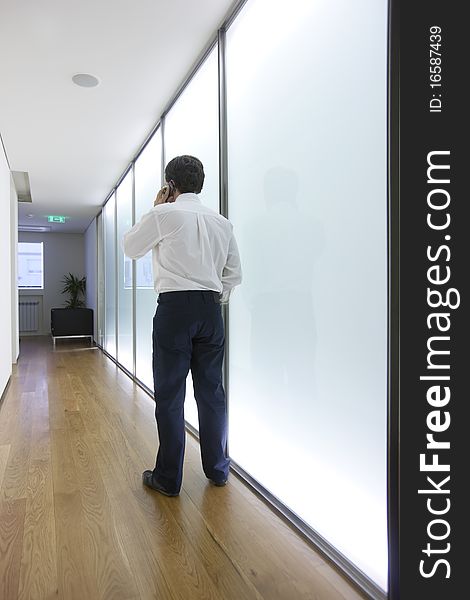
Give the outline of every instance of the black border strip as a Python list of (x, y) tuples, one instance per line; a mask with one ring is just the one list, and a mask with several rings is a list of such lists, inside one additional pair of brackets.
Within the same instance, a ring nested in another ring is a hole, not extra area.
[(400, 244), (400, 206), (399, 202), (400, 168), (400, 109), (399, 102), (400, 0), (389, 0), (388, 45), (388, 129), (387, 159), (388, 197), (388, 380), (388, 428), (387, 481), (388, 548), (389, 559), (388, 594), (389, 600), (398, 600), (399, 596), (399, 426), (400, 343), (399, 328), (400, 309), (399, 300), (400, 288), (399, 284)]

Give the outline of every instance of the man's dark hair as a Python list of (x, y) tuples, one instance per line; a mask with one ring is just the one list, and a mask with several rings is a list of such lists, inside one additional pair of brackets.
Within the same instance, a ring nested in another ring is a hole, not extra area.
[(168, 163), (165, 169), (165, 177), (167, 182), (173, 181), (178, 191), (182, 193), (192, 192), (198, 194), (201, 190), (203, 186), (205, 176), (202, 163), (199, 159), (189, 155), (182, 155), (174, 158)]

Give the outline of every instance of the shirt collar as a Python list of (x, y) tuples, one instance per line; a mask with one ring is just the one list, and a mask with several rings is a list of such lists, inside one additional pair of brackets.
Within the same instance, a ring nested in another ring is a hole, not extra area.
[(176, 202), (183, 201), (195, 201), (200, 203), (201, 202), (197, 194), (190, 192), (186, 193), (182, 193), (176, 198)]

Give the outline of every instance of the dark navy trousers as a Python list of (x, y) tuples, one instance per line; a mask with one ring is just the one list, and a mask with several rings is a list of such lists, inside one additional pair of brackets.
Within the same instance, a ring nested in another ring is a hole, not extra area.
[(160, 294), (153, 324), (153, 369), (156, 409), (155, 413), (159, 438), (159, 447), (152, 478), (170, 492), (175, 493), (180, 491), (182, 481), (185, 439), (184, 405), (187, 375), (191, 368), (195, 398), (198, 410), (200, 444), (202, 464), (206, 477), (215, 481), (226, 480), (230, 464), (226, 456), (227, 420), (225, 394), (222, 383), (222, 367), (224, 351), (224, 330), (218, 293), (209, 291), (178, 291)]

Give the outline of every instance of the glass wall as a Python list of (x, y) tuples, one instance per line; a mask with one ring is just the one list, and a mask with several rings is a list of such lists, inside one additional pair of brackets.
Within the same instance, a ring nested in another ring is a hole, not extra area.
[(229, 187), (229, 217), (234, 225), (242, 258), (245, 279), (230, 303), (230, 426), (229, 439), (231, 458), (382, 587), (387, 585), (386, 461), (387, 235), (386, 156), (387, 2), (374, 0), (337, 0), (329, 2), (250, 0), (227, 32), (227, 68)]
[[(219, 213), (219, 172), (218, 131), (218, 64), (217, 47), (209, 55), (165, 118), (165, 149), (166, 163), (177, 155), (186, 154), (195, 156), (201, 160), (204, 166), (205, 178), (203, 189), (200, 195), (201, 201), (207, 206)], [(191, 373), (189, 373), (186, 387), (185, 418), (194, 428), (198, 429), (198, 422), (197, 409), (194, 397)]]
[(105, 307), (104, 330), (104, 348), (111, 356), (116, 357), (116, 294), (115, 290), (116, 280), (116, 240), (115, 217), (115, 196), (113, 193), (103, 208), (104, 222), (104, 232), (105, 278)]
[(117, 222), (117, 257), (118, 269), (117, 273), (118, 309), (118, 346), (117, 353), (119, 362), (129, 371), (133, 373), (133, 318), (132, 313), (133, 261), (126, 257), (122, 250), (120, 242), (123, 236), (132, 226), (133, 173), (131, 169), (116, 190)]
[(204, 166), (205, 178), (203, 189), (200, 195), (201, 201), (207, 206), (219, 212), (219, 187), (218, 128), (218, 63), (217, 48), (213, 49), (165, 118), (165, 155), (167, 164), (173, 157), (183, 154), (193, 155), (201, 160)]
[[(387, 0), (292, 1), (288, 7), (280, 0), (249, 0), (226, 32), (228, 155), (228, 216), (233, 224), (241, 254), (244, 280), (231, 298), (229, 316), (229, 444), (231, 457), (236, 463), (380, 587), (387, 588), (386, 406), (387, 294), (387, 195), (386, 164)], [(103, 208), (104, 294), (104, 348), (116, 357), (116, 285), (119, 293), (118, 361), (131, 371), (133, 352), (136, 358), (136, 377), (152, 390), (152, 320), (155, 310), (151, 253), (135, 262), (135, 350), (132, 343), (132, 262), (125, 259), (120, 249), (121, 238), (132, 222), (132, 172), (117, 190), (117, 232), (115, 228), (115, 196)], [(207, 173), (201, 201), (218, 212), (219, 206), (218, 55), (214, 48), (165, 117), (164, 146), (166, 161), (182, 153), (201, 158)], [(161, 183), (162, 135), (159, 128), (134, 164), (136, 222), (151, 208)], [(186, 420), (197, 429), (197, 412), (189, 375), (185, 411)]]
[(105, 343), (104, 332), (105, 334), (105, 325), (106, 311), (104, 302), (105, 300), (105, 266), (103, 230), (103, 211), (97, 215), (96, 219), (97, 241), (97, 286), (98, 292), (97, 315), (97, 326), (98, 330), (97, 335), (97, 340), (99, 345), (104, 347)]
[[(136, 270), (136, 377), (153, 391), (152, 352), (152, 336), (153, 318), (156, 306), (156, 294), (154, 290), (152, 263), (152, 253), (151, 252), (135, 262)], [(135, 212), (136, 222), (153, 207), (153, 202), (162, 183), (161, 168), (161, 129), (159, 128), (136, 161), (135, 166)]]

